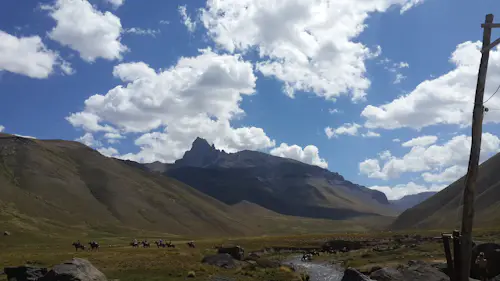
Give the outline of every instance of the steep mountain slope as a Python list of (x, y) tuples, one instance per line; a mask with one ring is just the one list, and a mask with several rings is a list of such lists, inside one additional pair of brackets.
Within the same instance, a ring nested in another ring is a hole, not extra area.
[(414, 206), (424, 201), (430, 197), (437, 193), (438, 192), (422, 192), (417, 194), (407, 195), (399, 199), (395, 200), (390, 200), (391, 205), (394, 206), (395, 209), (403, 211), (413, 207)]
[(178, 181), (129, 166), (116, 159), (104, 157), (96, 151), (77, 142), (32, 140), (0, 133), (0, 211), (3, 215), (17, 213), (32, 217), (58, 222), (64, 225), (75, 225), (96, 227), (109, 225), (152, 230), (181, 234), (233, 234), (242, 235), (253, 231), (250, 227), (242, 223), (242, 218), (237, 216), (230, 207)]
[[(205, 236), (227, 236), (305, 233), (309, 232), (366, 231), (371, 228), (390, 223), (387, 219), (370, 217), (365, 220), (337, 221), (294, 217), (281, 215), (252, 204), (243, 202), (235, 206), (229, 206), (181, 182), (157, 173), (152, 173), (147, 166), (135, 162), (108, 158), (94, 150), (78, 142), (55, 140), (34, 140), (0, 133), (0, 229), (13, 232), (16, 239), (44, 239), (48, 236), (55, 237), (82, 237), (87, 235), (100, 238), (111, 235), (127, 237), (138, 235), (142, 237), (172, 235)], [(156, 163), (152, 166), (160, 169), (171, 167), (160, 163)]]
[(301, 162), (254, 151), (244, 151), (230, 154), (217, 150), (206, 141), (199, 138), (194, 141), (191, 150), (186, 152), (183, 158), (178, 160), (174, 164), (161, 167), (155, 164), (155, 171), (165, 171), (164, 174), (179, 180), (229, 205), (233, 205), (243, 201), (251, 202), (278, 213), (288, 215), (306, 217), (332, 219), (347, 219), (360, 216), (375, 215), (395, 215), (384, 193), (360, 186), (347, 181), (340, 175), (319, 167), (305, 164)]
[[(462, 207), (462, 199), (465, 180), (464, 176), (433, 196), (419, 204), (403, 212), (394, 222), (390, 228), (394, 229), (423, 228), (448, 228), (456, 226), (461, 217)], [(498, 225), (500, 222), (500, 174), (498, 170), (500, 166), (500, 154), (497, 154), (480, 165), (477, 181), (477, 185), (475, 207), (476, 211), (474, 225), (476, 227)]]

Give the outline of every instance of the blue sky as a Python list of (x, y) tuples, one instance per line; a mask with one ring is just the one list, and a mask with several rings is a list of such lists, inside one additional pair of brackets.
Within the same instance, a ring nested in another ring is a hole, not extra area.
[[(144, 162), (157, 161), (171, 162), (183, 155), (195, 137), (204, 137), (219, 148), (234, 152), (245, 149), (259, 150), (321, 166), (340, 173), (351, 181), (386, 192), (391, 199), (410, 193), (440, 189), (464, 174), (469, 152), (471, 111), (480, 54), (481, 25), (487, 13), (500, 14), (500, 7), (493, 1), (419, 0), (329, 1), (211, 0), (207, 1), (67, 0), (27, 1), (3, 0), (0, 15), (0, 126), (5, 132), (44, 139), (78, 140), (95, 148), (105, 155)], [(485, 118), (482, 161), (498, 152), (500, 147), (498, 123), (500, 116), (500, 100), (495, 96), (486, 105), (491, 108)], [(491, 54), (485, 98), (489, 97), (500, 83), (500, 54), (495, 47)]]

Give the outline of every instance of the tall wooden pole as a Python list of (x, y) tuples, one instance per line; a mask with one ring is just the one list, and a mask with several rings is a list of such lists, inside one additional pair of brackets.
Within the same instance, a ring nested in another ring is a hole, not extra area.
[[(489, 56), (489, 50), (482, 53), (479, 69), (472, 120), (472, 141), (468, 169), (463, 197), (464, 201), (463, 209), (461, 235), (461, 251), (462, 257), (459, 275), (460, 281), (469, 281), (471, 259), (472, 243), (472, 232), (474, 213), (474, 206), (476, 183), (480, 153), (482, 132), (483, 115), (484, 112), (483, 101)], [(489, 47), (491, 39), (491, 26), (494, 16), (491, 14), (487, 14), (485, 22), (483, 36), (483, 43), (482, 48)]]

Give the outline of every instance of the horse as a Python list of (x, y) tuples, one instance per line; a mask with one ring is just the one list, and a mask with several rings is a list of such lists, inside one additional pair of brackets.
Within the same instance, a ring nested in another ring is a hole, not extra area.
[(320, 255), (318, 251), (312, 250), (314, 251), (311, 251), (308, 253), (312, 256), (319, 256)]
[(309, 253), (307, 253), (303, 255), (301, 259), (303, 261), (311, 261), (312, 259), (312, 255)]
[(137, 241), (134, 241), (130, 243), (130, 247), (131, 246), (135, 248), (138, 248), (139, 244)]
[(193, 248), (195, 248), (196, 247), (194, 242), (192, 241), (188, 242), (187, 243), (188, 247)]
[(141, 243), (142, 243), (143, 248), (149, 248), (150, 247), (150, 243), (146, 241), (142, 241)]
[(97, 242), (93, 241), (88, 243), (90, 245), (90, 249), (88, 249), (92, 251), (94, 250), (98, 251), (99, 249), (99, 244)]
[(157, 248), (161, 248), (159, 247), (165, 248), (166, 246), (166, 244), (162, 241), (163, 242), (157, 241), (153, 242), (157, 245)]
[(170, 242), (166, 243), (166, 246), (169, 248), (175, 248), (175, 245), (171, 243), (173, 242), (169, 241)]
[(85, 246), (83, 245), (79, 242), (73, 242), (72, 244), (75, 248), (76, 251), (78, 251), (78, 249), (85, 250)]

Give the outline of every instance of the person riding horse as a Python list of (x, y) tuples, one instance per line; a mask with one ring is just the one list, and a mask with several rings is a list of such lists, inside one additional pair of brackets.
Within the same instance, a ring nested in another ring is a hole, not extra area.
[(484, 252), (480, 252), (476, 259), (475, 263), (478, 265), (480, 272), (480, 279), (481, 281), (485, 281), (487, 280), (488, 272), (487, 267), (488, 269), (488, 261), (485, 256)]
[(171, 243), (173, 242), (169, 241), (170, 242), (166, 243), (166, 246), (170, 248), (175, 248), (175, 245)]
[(305, 261), (311, 261), (312, 259), (312, 255), (309, 253), (305, 253), (302, 257), (302, 259), (300, 260)]
[(76, 242), (72, 243), (72, 244), (75, 248), (76, 251), (78, 251), (78, 249), (85, 250), (85, 246), (81, 244), (80, 240), (79, 240)]
[(90, 250), (94, 250), (98, 251), (99, 249), (99, 245), (96, 241), (92, 241), (88, 243), (90, 246)]

